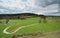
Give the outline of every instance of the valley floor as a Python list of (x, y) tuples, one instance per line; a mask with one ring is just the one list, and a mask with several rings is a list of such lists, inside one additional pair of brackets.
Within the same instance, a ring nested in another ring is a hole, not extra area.
[[(29, 34), (29, 33), (38, 33), (38, 32), (44, 32), (44, 33), (48, 33), (47, 35), (46, 38), (48, 37), (49, 38), (50, 37), (50, 38), (53, 38), (54, 37), (54, 38), (60, 38), (59, 35), (60, 34), (60, 17), (58, 18), (47, 17), (47, 19), (46, 19), (46, 23), (41, 22), (39, 23), (39, 21), (42, 20), (39, 17), (34, 17), (34, 18), (27, 18), (26, 20), (20, 20), (20, 19), (10, 20), (8, 24), (5, 23), (5, 19), (0, 20), (2, 23), (0, 23), (0, 38), (12, 38), (12, 36), (14, 36), (14, 35), (18, 35), (18, 34)], [(6, 29), (8, 27), (11, 26), (11, 27), (6, 30), (8, 32), (13, 34), (6, 34), (6, 33), (3, 33), (4, 29)], [(19, 28), (23, 26), (26, 26), (24, 28), (17, 30)], [(55, 34), (56, 32), (53, 31), (59, 31), (57, 32), (58, 34)], [(16, 31), (15, 33), (12, 33), (12, 32)], [(49, 32), (54, 32), (50, 34)], [(54, 33), (55, 35), (53, 35)], [(41, 38), (43, 38), (42, 36)], [(33, 25), (32, 24), (33, 24)], [(28, 26), (28, 27), (27, 27)], [(17, 30), (17, 31), (16, 30)], [(59, 32), (59, 33), (58, 32)], [(51, 35), (51, 36), (50, 35)], [(53, 36), (52, 35), (53, 35)], [(56, 35), (57, 35), (57, 36)], [(49, 36), (49, 37), (48, 36)], [(55, 36), (56, 36), (56, 37)]]

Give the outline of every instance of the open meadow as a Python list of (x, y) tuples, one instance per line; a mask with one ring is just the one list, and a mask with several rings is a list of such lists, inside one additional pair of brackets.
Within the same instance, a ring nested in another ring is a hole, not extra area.
[[(7, 25), (5, 21), (7, 20), (4, 19), (0, 20), (2, 23), (0, 23), (0, 38), (12, 38), (13, 35), (22, 34), (37, 33), (38, 32), (50, 32), (59, 31), (60, 33), (60, 17), (53, 18), (51, 17), (47, 17), (46, 19), (46, 23), (43, 22), (39, 23), (40, 20), (42, 20), (38, 17), (31, 17), (33, 18), (28, 18), (24, 20), (16, 19), (10, 19), (9, 23)], [(59, 38), (60, 38), (60, 36), (58, 37), (55, 38)], [(4, 31), (5, 29), (5, 33)], [(54, 38), (56, 37), (52, 37)], [(7, 33), (6, 34), (6, 32), (7, 32)]]

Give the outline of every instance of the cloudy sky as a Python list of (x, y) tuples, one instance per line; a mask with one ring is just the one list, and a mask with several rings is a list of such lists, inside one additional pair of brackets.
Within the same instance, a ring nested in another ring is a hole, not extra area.
[(60, 13), (58, 13), (59, 11), (59, 4), (54, 2), (55, 1), (49, 0), (0, 0), (0, 14), (11, 14), (24, 13), (33, 13), (41, 15), (39, 14), (45, 14), (50, 15), (48, 14), (52, 15), (55, 14), (56, 15), (60, 15)]

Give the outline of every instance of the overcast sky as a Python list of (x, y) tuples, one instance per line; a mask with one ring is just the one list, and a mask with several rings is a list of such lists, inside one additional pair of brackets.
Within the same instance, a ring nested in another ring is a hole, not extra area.
[(48, 4), (54, 2), (51, 0), (47, 0), (47, 2), (44, 1), (46, 0), (0, 0), (0, 14), (10, 14), (23, 13), (29, 13), (42, 14), (49, 14), (47, 15), (52, 14), (50, 15), (55, 14), (55, 15), (58, 14), (56, 15), (60, 14), (60, 13), (57, 13), (59, 8), (59, 5), (57, 3), (51, 4), (50, 5)]

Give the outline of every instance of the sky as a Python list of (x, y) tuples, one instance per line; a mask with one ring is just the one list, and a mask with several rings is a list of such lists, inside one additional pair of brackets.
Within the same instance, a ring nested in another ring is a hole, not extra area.
[(57, 3), (53, 0), (54, 1), (50, 0), (0, 0), (0, 14), (12, 14), (25, 13), (34, 13), (40, 15), (40, 14), (51, 15), (60, 15), (59, 10), (59, 4)]

